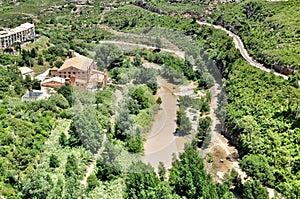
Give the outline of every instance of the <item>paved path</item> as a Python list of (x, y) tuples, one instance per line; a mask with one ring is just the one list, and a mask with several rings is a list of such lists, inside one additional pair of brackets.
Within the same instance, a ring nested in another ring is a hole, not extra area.
[[(120, 45), (130, 46), (135, 47), (148, 49), (152, 50), (157, 49), (157, 47), (141, 44), (132, 43), (128, 42), (119, 41), (109, 40), (101, 40), (103, 41), (99, 41), (99, 43), (108, 43)], [(182, 59), (185, 59), (185, 52), (181, 51), (177, 51), (168, 49), (160, 48), (161, 51), (170, 53), (174, 54)]]
[[(240, 52), (242, 56), (249, 64), (253, 66), (269, 73), (271, 72), (271, 69), (267, 68), (262, 64), (253, 59), (249, 54), (245, 48), (243, 43), (239, 36), (221, 26), (215, 25), (209, 23), (197, 21), (198, 24), (201, 25), (211, 26), (217, 29), (219, 29), (224, 31), (231, 37), (233, 37), (233, 39), (235, 46)], [(288, 79), (288, 76), (277, 72), (274, 72), (275, 75), (283, 77), (284, 79)]]

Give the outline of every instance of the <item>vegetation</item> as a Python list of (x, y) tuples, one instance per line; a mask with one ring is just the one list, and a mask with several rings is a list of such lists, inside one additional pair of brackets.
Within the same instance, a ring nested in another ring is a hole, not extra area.
[(124, 98), (120, 105), (116, 116), (114, 137), (123, 141), (125, 141), (127, 147), (130, 152), (143, 152), (143, 135), (151, 126), (151, 122), (157, 107), (156, 103), (152, 95), (152, 91), (145, 85), (141, 85), (139, 86), (129, 87), (127, 92), (124, 96)]
[(199, 118), (198, 125), (198, 131), (197, 135), (198, 141), (198, 147), (200, 148), (208, 145), (210, 140), (207, 133), (208, 133), (211, 122), (212, 122), (210, 117), (207, 116), (203, 118)]
[(183, 154), (181, 154), (178, 160), (177, 159), (173, 162), (173, 166), (170, 171), (170, 176), (168, 181), (160, 180), (151, 167), (140, 162), (132, 165), (131, 171), (139, 171), (137, 172), (131, 172), (126, 175), (126, 181), (125, 198), (174, 198), (197, 198), (201, 197), (214, 198), (233, 198), (232, 193), (228, 191), (227, 187), (223, 185), (213, 183), (210, 175), (206, 174), (202, 158), (199, 155), (196, 148), (192, 146), (188, 146)]
[(193, 14), (197, 14), (201, 16), (201, 14), (205, 12), (205, 8), (208, 6), (204, 4), (206, 4), (210, 2), (209, 0), (187, 1), (183, 0), (174, 2), (165, 0), (152, 0), (146, 3), (149, 7), (158, 9), (159, 10), (164, 13), (168, 14), (172, 14), (172, 15), (176, 14), (178, 16), (191, 13)]
[[(26, 0), (15, 2), (2, 0), (0, 10), (0, 25), (4, 27), (14, 27), (23, 22), (34, 22), (40, 39), (24, 48), (19, 44), (3, 50), (0, 56), (0, 194), (8, 198), (173, 198), (234, 198), (229, 191), (230, 187), (239, 184), (234, 173), (225, 176), (224, 184), (215, 184), (206, 172), (196, 147), (202, 147), (207, 144), (204, 139), (207, 135), (212, 119), (205, 116), (198, 118), (199, 128), (195, 139), (178, 158), (174, 160), (168, 178), (164, 166), (160, 163), (158, 177), (151, 166), (143, 164), (130, 156), (130, 152), (141, 153), (143, 149), (143, 135), (149, 128), (157, 107), (162, 101), (153, 97), (157, 90), (156, 78), (158, 71), (142, 68), (142, 59), (163, 65), (160, 74), (174, 83), (183, 83), (189, 80), (197, 81), (200, 89), (214, 86), (214, 79), (223, 80), (227, 94), (225, 135), (238, 146), (241, 157), (240, 166), (251, 178), (242, 187), (242, 198), (267, 198), (267, 192), (263, 186), (274, 188), (288, 198), (296, 198), (300, 195), (299, 162), (299, 94), (298, 75), (291, 76), (288, 81), (251, 67), (242, 60), (231, 39), (225, 32), (195, 23), (196, 18), (202, 17), (206, 1), (171, 3), (167, 1), (147, 1), (147, 4), (168, 14), (183, 14), (195, 16), (191, 19), (186, 19), (181, 16), (160, 16), (133, 5), (122, 5), (117, 1), (114, 9), (109, 9), (100, 21), (105, 2), (95, 1), (92, 6), (87, 5), (80, 8), (68, 2), (64, 7), (61, 1), (36, 1)], [(239, 3), (214, 5), (212, 22), (223, 26), (240, 35), (251, 55), (269, 67), (279, 71), (286, 67), (292, 69), (299, 68), (299, 42), (297, 21), (299, 2), (295, 0), (275, 3), (245, 0)], [(107, 69), (114, 84), (123, 88), (123, 98), (115, 111), (115, 88), (107, 88), (93, 94), (88, 92), (75, 90), (67, 85), (61, 88), (48, 99), (35, 102), (21, 102), (20, 98), (26, 91), (39, 87), (39, 82), (21, 77), (18, 66), (31, 66), (37, 74), (49, 67), (60, 67), (65, 59), (72, 57), (74, 51), (95, 58), (101, 70)], [(113, 45), (98, 45), (99, 40), (110, 38), (111, 34), (100, 27), (105, 24), (118, 31), (133, 32), (146, 34), (156, 32), (154, 46), (161, 48), (164, 44), (159, 35), (162, 31), (152, 26), (159, 26), (186, 34), (186, 40), (180, 44), (177, 33), (171, 34), (167, 33), (169, 39), (187, 52), (186, 62), (170, 54), (143, 50), (126, 55)], [(185, 113), (187, 108), (199, 109), (202, 114), (209, 111), (208, 103), (212, 97), (208, 97), (197, 100), (186, 97), (180, 97), (180, 113), (177, 120), (178, 125), (178, 133), (184, 135), (190, 133), (191, 125)], [(96, 160), (96, 169), (88, 178), (85, 187), (80, 183), (89, 165), (93, 164)], [(193, 66), (197, 66), (198, 72), (193, 72)], [(102, 152), (97, 158), (92, 155)], [(103, 144), (103, 140), (107, 137), (108, 141)]]
[[(274, 187), (282, 193), (290, 198), (296, 198), (299, 188), (298, 166), (299, 152), (296, 146), (298, 143), (299, 134), (298, 107), (299, 90), (290, 85), (288, 81), (283, 80), (283, 79), (248, 66), (242, 61), (237, 61), (233, 66), (225, 85), (228, 92), (227, 121), (232, 131), (231, 135), (237, 134), (240, 135), (239, 144), (240, 152), (243, 156), (241, 163), (242, 168), (255, 179), (266, 185)], [(244, 74), (252, 74), (245, 81)]]
[[(2, 82), (9, 85), (3, 85), (2, 90), (2, 97), (4, 97), (0, 104), (1, 115), (0, 126), (1, 157), (0, 161), (1, 169), (0, 175), (1, 195), (8, 196), (16, 196), (21, 187), (24, 194), (30, 197), (27, 186), (36, 186), (36, 184), (26, 184), (25, 180), (27, 176), (31, 175), (36, 181), (37, 185), (39, 181), (44, 181), (38, 186), (41, 186), (48, 181), (47, 175), (42, 174), (40, 175), (33, 171), (36, 164), (40, 161), (37, 157), (44, 151), (44, 144), (50, 135), (52, 129), (55, 125), (55, 121), (65, 109), (67, 109), (69, 106), (65, 98), (59, 94), (53, 95), (47, 100), (43, 100), (35, 102), (21, 102), (20, 96), (24, 91), (26, 85), (19, 72), (17, 68), (14, 67), (10, 67), (6, 70), (1, 68), (1, 79), (8, 81), (6, 82)], [(51, 161), (51, 167), (57, 167), (59, 163), (53, 155)], [(14, 90), (5, 89), (14, 84)], [(46, 186), (41, 189), (47, 189), (50, 188)], [(40, 191), (35, 194), (39, 195)]]
[(262, 1), (253, 1), (247, 0), (240, 3), (229, 4), (225, 4), (217, 6), (213, 15), (213, 22), (222, 26), (240, 35), (246, 47), (251, 55), (257, 60), (263, 63), (269, 67), (274, 68), (279, 71), (286, 67), (291, 68), (289, 69), (299, 68), (300, 64), (299, 59), (299, 38), (295, 35), (299, 34), (297, 18), (299, 18), (299, 11), (300, 2), (295, 0), (289, 1), (272, 2)]
[[(170, 29), (177, 30), (181, 30), (185, 29), (186, 32), (190, 32), (190, 31), (195, 29), (199, 26), (195, 23), (192, 23), (192, 20), (181, 20), (180, 16), (179, 18), (168, 16), (159, 16), (155, 14), (138, 7), (131, 5), (127, 5), (114, 10), (108, 11), (105, 16), (103, 23), (117, 30), (126, 31), (141, 28), (147, 28), (155, 26), (161, 26)], [(121, 18), (117, 16), (124, 16)]]
[(216, 184), (212, 183), (211, 176), (206, 174), (204, 170), (204, 166), (203, 159), (199, 155), (195, 146), (188, 146), (183, 154), (180, 155), (179, 160), (175, 160), (170, 171), (170, 175), (169, 180), (171, 186), (174, 187), (174, 191), (182, 198), (199, 198), (199, 196), (205, 198), (233, 198), (232, 193), (228, 192), (228, 188), (225, 186), (220, 184)]

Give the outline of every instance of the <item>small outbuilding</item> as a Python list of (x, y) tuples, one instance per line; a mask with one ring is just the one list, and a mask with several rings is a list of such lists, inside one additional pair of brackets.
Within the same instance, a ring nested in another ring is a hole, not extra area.
[(35, 101), (40, 100), (45, 98), (44, 95), (45, 94), (41, 91), (36, 90), (32, 91), (27, 91), (22, 97), (22, 101)]
[(64, 85), (65, 85), (65, 81), (67, 81), (63, 78), (59, 77), (54, 77), (47, 79), (42, 82), (41, 85), (41, 86), (45, 87), (54, 88), (59, 88)]
[(20, 67), (19, 69), (22, 75), (22, 76), (24, 80), (26, 76), (29, 75), (31, 78), (32, 79), (34, 75), (34, 73), (32, 69), (28, 67)]

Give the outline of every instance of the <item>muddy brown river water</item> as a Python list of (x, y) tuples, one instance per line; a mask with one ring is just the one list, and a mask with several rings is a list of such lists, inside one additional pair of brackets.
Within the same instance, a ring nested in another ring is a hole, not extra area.
[(168, 83), (163, 77), (158, 77), (157, 80), (159, 86), (158, 95), (162, 99), (162, 103), (159, 110), (154, 119), (154, 123), (146, 137), (146, 140), (144, 144), (144, 152), (143, 161), (146, 163), (150, 163), (157, 171), (158, 162), (163, 162), (166, 168), (170, 168), (172, 161), (172, 155), (173, 153), (177, 155), (184, 150), (184, 143), (188, 140), (183, 137), (179, 137), (174, 134), (176, 127), (176, 112), (178, 109), (178, 97), (174, 93), (179, 90), (175, 85)]

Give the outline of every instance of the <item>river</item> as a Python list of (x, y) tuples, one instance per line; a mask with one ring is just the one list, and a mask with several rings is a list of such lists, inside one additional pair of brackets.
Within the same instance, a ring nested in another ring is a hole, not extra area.
[(174, 133), (176, 129), (176, 112), (178, 109), (178, 97), (174, 93), (179, 90), (175, 85), (168, 83), (167, 80), (159, 76), (157, 78), (157, 82), (159, 87), (157, 94), (162, 99), (162, 103), (159, 110), (154, 119), (153, 125), (152, 126), (146, 137), (146, 140), (144, 144), (144, 153), (143, 160), (145, 163), (149, 163), (155, 168), (156, 172), (159, 162), (163, 162), (166, 168), (170, 168), (172, 164), (172, 155), (173, 153), (177, 155), (184, 150), (184, 143), (188, 140), (184, 137), (180, 137), (175, 135)]

